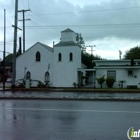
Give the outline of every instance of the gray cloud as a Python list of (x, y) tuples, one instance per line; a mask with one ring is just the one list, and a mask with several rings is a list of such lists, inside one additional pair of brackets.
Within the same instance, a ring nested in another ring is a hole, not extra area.
[[(121, 48), (129, 48), (137, 44), (140, 36), (140, 21), (139, 17), (140, 9), (140, 0), (131, 1), (133, 0), (108, 0), (89, 1), (85, 2), (84, 0), (80, 2), (71, 0), (53, 0), (49, 1), (43, 0), (38, 1), (36, 0), (25, 0), (23, 1), (19, 0), (19, 10), (31, 8), (31, 12), (26, 12), (26, 18), (30, 18), (32, 21), (26, 21), (26, 48), (28, 48), (32, 45), (38, 41), (48, 44), (52, 44), (52, 41), (58, 42), (60, 39), (60, 32), (66, 28), (70, 28), (76, 32), (81, 33), (85, 41), (88, 45), (96, 43), (99, 49), (104, 49), (105, 48), (109, 50), (117, 50), (120, 43)], [(3, 17), (3, 11), (2, 9), (6, 8), (7, 12), (7, 27), (11, 27), (7, 29), (7, 40), (12, 42), (13, 38), (13, 29), (11, 26), (14, 22), (14, 0), (9, 1), (0, 1), (0, 17)], [(8, 45), (7, 43), (8, 50), (12, 52), (12, 44)], [(4, 35), (3, 34), (3, 30), (4, 29), (0, 28), (0, 36)], [(18, 30), (18, 36), (22, 36), (22, 32)], [(22, 19), (22, 14), (19, 13), (19, 19)], [(22, 29), (22, 22), (19, 22), (19, 25)], [(4, 27), (2, 23), (0, 23), (0, 27)], [(128, 45), (128, 41), (130, 45), (130, 46)], [(106, 45), (109, 47), (104, 47)], [(0, 19), (3, 20), (3, 18)]]

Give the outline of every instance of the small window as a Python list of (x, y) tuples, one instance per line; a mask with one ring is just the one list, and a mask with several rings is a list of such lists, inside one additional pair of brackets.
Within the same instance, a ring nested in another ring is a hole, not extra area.
[(41, 61), (41, 57), (40, 52), (37, 52), (36, 55), (36, 62), (40, 62)]
[(62, 56), (60, 52), (58, 55), (58, 61), (62, 61)]
[(108, 70), (107, 73), (107, 77), (115, 78), (114, 79), (116, 82), (116, 71), (114, 70)]
[(69, 61), (73, 61), (73, 54), (71, 52), (69, 55)]
[(128, 71), (128, 76), (133, 76), (133, 71), (131, 70)]

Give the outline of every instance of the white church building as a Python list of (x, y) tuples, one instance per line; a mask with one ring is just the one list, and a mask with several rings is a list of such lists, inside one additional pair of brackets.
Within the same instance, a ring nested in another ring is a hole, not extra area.
[[(140, 60), (94, 60), (95, 66), (93, 69), (86, 69), (86, 66), (83, 65), (81, 61), (81, 46), (77, 44), (76, 40), (77, 34), (69, 28), (61, 32), (61, 41), (57, 44), (54, 45), (53, 48), (39, 42), (35, 44), (22, 54), (16, 59), (16, 80), (21, 79), (27, 79), (27, 76), (29, 79), (41, 81), (43, 83), (48, 82), (50, 87), (73, 87), (74, 83), (79, 85), (83, 84), (82, 78), (80, 77), (85, 76), (87, 76), (86, 73), (89, 72), (92, 74), (88, 78), (88, 82), (91, 81), (91, 87), (96, 88), (100, 88), (100, 86), (96, 80), (96, 78), (98, 78), (104, 75), (105, 79), (109, 77), (113, 77), (115, 80), (115, 84), (114, 82), (113, 88), (120, 88), (120, 85), (121, 81), (124, 81), (123, 86), (123, 88), (127, 88), (129, 87), (136, 88), (140, 88)], [(108, 88), (106, 84), (106, 82), (103, 83), (103, 88)]]
[(82, 68), (81, 57), (81, 49), (80, 45), (77, 44), (76, 39), (77, 34), (69, 28), (61, 32), (61, 41), (57, 44), (54, 45), (53, 48), (39, 42), (35, 44), (22, 54), (16, 59), (16, 80), (25, 78), (27, 74), (32, 80), (38, 80), (42, 82), (43, 83), (48, 82), (51, 87), (73, 87), (73, 83), (77, 83), (76, 84), (80, 82), (78, 69)]

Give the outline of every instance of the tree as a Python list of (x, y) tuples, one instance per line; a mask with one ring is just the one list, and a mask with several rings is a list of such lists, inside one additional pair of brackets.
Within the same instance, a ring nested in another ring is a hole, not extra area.
[(81, 33), (79, 34), (78, 32), (76, 38), (77, 44), (82, 45), (80, 44), (85, 44), (83, 39)]
[(76, 39), (77, 43), (77, 44), (81, 46), (81, 50), (82, 54), (81, 52), (82, 59), (82, 63), (88, 67), (86, 68), (93, 68), (95, 65), (96, 64), (92, 61), (95, 60), (102, 60), (102, 58), (101, 57), (97, 55), (95, 56), (86, 52), (86, 46), (82, 36), (81, 33), (77, 33)]
[(125, 56), (124, 54), (124, 59), (140, 59), (140, 46), (136, 46), (136, 47), (129, 49), (131, 50), (126, 51)]
[(85, 43), (81, 34), (82, 33), (79, 34), (78, 32), (76, 38), (77, 44), (81, 46), (81, 50), (84, 52), (86, 52), (86, 48)]
[(102, 84), (103, 84), (105, 80), (104, 76), (106, 75), (104, 75), (98, 78), (96, 78), (97, 82), (99, 83), (101, 88), (102, 88)]
[(13, 54), (10, 54), (6, 56), (5, 59), (5, 66), (11, 66), (12, 64), (13, 58)]
[(95, 60), (102, 60), (102, 58), (101, 57), (97, 55), (95, 56), (86, 52), (83, 52), (82, 50), (82, 63), (88, 67), (86, 68), (93, 68), (95, 65), (96, 64), (92, 61)]
[[(13, 56), (12, 52), (11, 54), (8, 54), (5, 58), (5, 66), (12, 66)], [(19, 49), (16, 54), (16, 58), (17, 57), (21, 55), (21, 50)], [(1, 67), (3, 64), (3, 59), (1, 62)]]

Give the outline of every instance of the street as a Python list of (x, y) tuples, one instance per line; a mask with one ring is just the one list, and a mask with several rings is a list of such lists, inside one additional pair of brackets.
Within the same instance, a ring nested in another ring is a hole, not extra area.
[(103, 101), (83, 101), (47, 100), (0, 100), (0, 140), (127, 140), (127, 131), (130, 127), (134, 127), (136, 131), (140, 129), (140, 121), (139, 123), (140, 115), (140, 102)]

